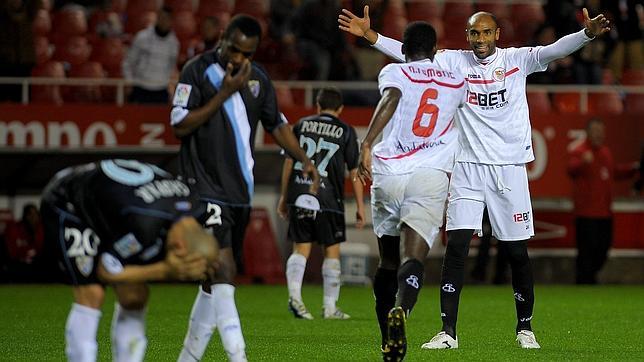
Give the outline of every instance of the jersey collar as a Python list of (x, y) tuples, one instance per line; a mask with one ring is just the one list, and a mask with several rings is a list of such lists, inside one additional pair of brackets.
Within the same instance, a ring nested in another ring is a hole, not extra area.
[(479, 64), (483, 66), (485, 66), (495, 61), (497, 57), (499, 52), (499, 48), (495, 48), (495, 49), (494, 53), (483, 59), (478, 58), (474, 53), (473, 51), (471, 54), (475, 61)]

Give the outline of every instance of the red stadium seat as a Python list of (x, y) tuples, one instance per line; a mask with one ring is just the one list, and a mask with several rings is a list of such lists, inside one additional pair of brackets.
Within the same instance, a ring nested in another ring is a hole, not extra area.
[(126, 11), (128, 18), (131, 16), (140, 14), (148, 12), (156, 12), (159, 8), (160, 3), (156, 0), (129, 0), (127, 3)]
[(122, 62), (125, 55), (125, 50), (122, 41), (118, 38), (106, 38), (101, 40), (93, 50), (92, 53), (91, 59), (100, 63), (110, 77), (120, 77), (122, 74)]
[(98, 10), (93, 13), (90, 17), (89, 22), (89, 31), (93, 34), (97, 34), (103, 36), (112, 36), (117, 34), (111, 34), (108, 32), (112, 31), (116, 32), (117, 28), (123, 31), (123, 22), (121, 16), (116, 12), (112, 10), (105, 11), (103, 10)]
[(510, 10), (507, 4), (502, 2), (494, 1), (488, 2), (476, 2), (476, 11), (483, 11), (491, 13), (497, 17), (497, 19), (506, 19), (510, 17)]
[(278, 107), (281, 109), (287, 108), (295, 106), (295, 102), (291, 90), (286, 86), (276, 86), (275, 89), (278, 103)]
[(39, 9), (36, 14), (33, 24), (33, 31), (35, 35), (46, 35), (50, 32), (52, 27), (50, 15), (48, 11), (44, 9)]
[(185, 11), (194, 12), (193, 1), (191, 0), (165, 0), (164, 5), (169, 7), (174, 11), (172, 12)]
[(37, 64), (43, 64), (47, 62), (51, 57), (51, 53), (52, 53), (50, 44), (48, 38), (41, 36), (34, 36), (34, 45), (36, 56), (36, 60)]
[(623, 103), (621, 98), (617, 91), (608, 91), (610, 92), (596, 93), (590, 93), (588, 99), (588, 109), (590, 113), (595, 114), (605, 114), (618, 115), (622, 113), (624, 109)]
[(551, 104), (549, 96), (547, 92), (537, 91), (527, 92), (527, 97), (530, 113), (532, 115), (540, 115), (547, 114), (551, 112)]
[(87, 38), (80, 36), (72, 36), (68, 40), (62, 44), (57, 46), (53, 56), (53, 60), (63, 61), (68, 63), (73, 66), (84, 63), (89, 59), (91, 51)]
[(230, 13), (233, 11), (233, 7), (231, 1), (227, 0), (200, 0), (198, 10), (197, 12), (199, 17), (214, 16), (219, 13)]
[[(65, 87), (66, 89), (63, 93), (66, 101), (75, 102), (101, 102), (101, 87), (97, 85), (84, 85), (82, 86), (71, 86)], [(105, 72), (99, 62), (88, 62), (72, 67), (69, 73), (69, 78), (99, 78), (97, 79), (105, 78)]]
[(444, 25), (442, 19), (438, 18), (429, 18), (424, 21), (428, 21), (434, 28), (436, 32), (438, 40), (442, 39), (445, 35), (445, 31)]
[(385, 34), (389, 37), (396, 39), (402, 39), (402, 36), (407, 25), (407, 19), (403, 17), (390, 15), (389, 13), (385, 13), (384, 18), (383, 34)]
[[(60, 86), (56, 85), (31, 85), (31, 103), (43, 103), (60, 105), (64, 102), (61, 94)], [(62, 62), (50, 61), (49, 62), (36, 66), (32, 71), (32, 77), (38, 77), (65, 78), (65, 72)]]
[(405, 6), (403, 1), (399, 0), (390, 0), (387, 5), (387, 7), (386, 12), (390, 15), (394, 17), (407, 17), (406, 10)]
[(636, 115), (640, 115), (644, 114), (644, 94), (628, 94), (625, 99), (625, 112), (631, 114)]
[(532, 38), (536, 30), (545, 20), (545, 16), (542, 5), (538, 2), (533, 3), (516, 3), (511, 6), (511, 17), (515, 30), (515, 37), (517, 41), (524, 44)]
[(56, 43), (64, 42), (68, 37), (80, 35), (84, 35), (88, 29), (86, 16), (83, 8), (79, 6), (71, 6), (73, 7), (65, 8), (57, 12), (54, 17), (53, 36)]
[(543, 9), (543, 7), (539, 1), (536, 1), (531, 3), (516, 3), (511, 5), (511, 18), (517, 23), (530, 22), (535, 21), (541, 23), (545, 21), (545, 15)]
[(443, 12), (441, 6), (438, 1), (434, 0), (415, 0), (407, 2), (407, 16), (409, 21), (428, 21), (429, 19), (440, 18)]
[[(444, 5), (443, 15), (443, 19), (447, 22), (447, 20), (453, 18), (466, 19), (474, 13), (474, 8), (471, 1), (465, 1), (461, 2), (446, 2)], [(460, 25), (464, 28), (466, 24), (465, 21)]]
[(153, 11), (149, 11), (129, 16), (127, 21), (125, 29), (126, 33), (131, 34), (135, 34), (144, 29), (156, 23), (157, 17), (157, 12)]
[(553, 101), (554, 107), (558, 112), (563, 113), (580, 113), (580, 93), (555, 93), (553, 97)]
[(517, 45), (521, 46), (526, 44), (516, 44), (514, 27), (511, 21), (507, 19), (498, 19), (500, 30), (500, 37), (498, 42), (498, 46), (503, 48)]
[(603, 69), (602, 72), (602, 84), (605, 85), (613, 85), (617, 83), (617, 81), (611, 69)]
[(109, 10), (116, 12), (120, 14), (125, 13), (127, 8), (127, 5), (128, 1), (126, 0), (111, 0), (110, 3)]
[(263, 0), (236, 0), (235, 3), (234, 14), (242, 13), (247, 14), (261, 19), (267, 17), (269, 14), (269, 6), (270, 2)]
[(644, 85), (644, 70), (632, 69), (626, 69), (623, 71), (622, 80), (622, 84), (625, 85)]
[(196, 21), (194, 16), (192, 12), (188, 11), (182, 11), (174, 13), (173, 18), (173, 29), (176, 35), (180, 39), (188, 39), (195, 35), (196, 31)]

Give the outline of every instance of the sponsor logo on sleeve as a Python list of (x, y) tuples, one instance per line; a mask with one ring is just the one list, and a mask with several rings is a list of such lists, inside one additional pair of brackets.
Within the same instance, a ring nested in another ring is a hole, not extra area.
[(131, 233), (124, 236), (114, 244), (114, 248), (121, 257), (125, 259), (137, 253), (142, 250), (142, 245), (138, 241), (135, 236)]
[(176, 106), (187, 107), (189, 98), (191, 91), (192, 85), (187, 84), (183, 83), (178, 83), (175, 92), (173, 100), (173, 105)]

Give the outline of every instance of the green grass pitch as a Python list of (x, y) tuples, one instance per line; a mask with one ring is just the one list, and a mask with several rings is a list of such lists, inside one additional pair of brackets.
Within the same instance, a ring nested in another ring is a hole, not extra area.
[[(408, 346), (407, 361), (444, 360), (535, 360), (554, 361), (585, 360), (644, 361), (644, 286), (609, 286), (587, 287), (565, 286), (537, 286), (534, 329), (542, 350), (522, 350), (516, 347), (514, 340), (514, 306), (511, 287), (466, 286), (462, 294), (458, 328), (460, 350), (421, 351), (420, 345), (434, 335), (440, 328), (438, 290), (436, 285), (427, 285), (422, 291), (417, 305), (408, 322)], [(354, 318), (346, 321), (325, 321), (320, 317), (322, 294), (321, 286), (305, 286), (303, 292), (305, 303), (316, 317), (314, 321), (295, 320), (286, 309), (287, 292), (285, 286), (240, 286), (237, 291), (237, 304), (240, 312), (249, 361), (376, 361), (380, 359), (378, 345), (379, 335), (374, 313), (371, 288), (343, 287), (339, 305)], [(0, 285), (0, 361), (51, 361), (64, 360), (64, 325), (71, 301), (71, 288), (61, 285)], [(188, 317), (197, 289), (195, 285), (153, 285), (147, 320), (148, 347), (146, 361), (175, 361), (186, 330)], [(100, 360), (110, 361), (109, 331), (114, 299), (110, 292), (104, 307), (98, 336)], [(224, 361), (225, 356), (216, 333), (203, 360)]]

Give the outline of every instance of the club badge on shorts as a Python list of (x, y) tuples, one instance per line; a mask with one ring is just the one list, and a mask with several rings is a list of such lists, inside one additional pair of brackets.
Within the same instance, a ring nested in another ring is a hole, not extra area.
[(252, 95), (256, 98), (259, 96), (260, 90), (260, 84), (258, 80), (249, 80), (248, 83), (249, 90), (250, 90)]
[(92, 256), (81, 255), (83, 256), (78, 256), (75, 258), (75, 262), (78, 269), (81, 274), (86, 277), (90, 275), (93, 269), (94, 264), (94, 260)]

